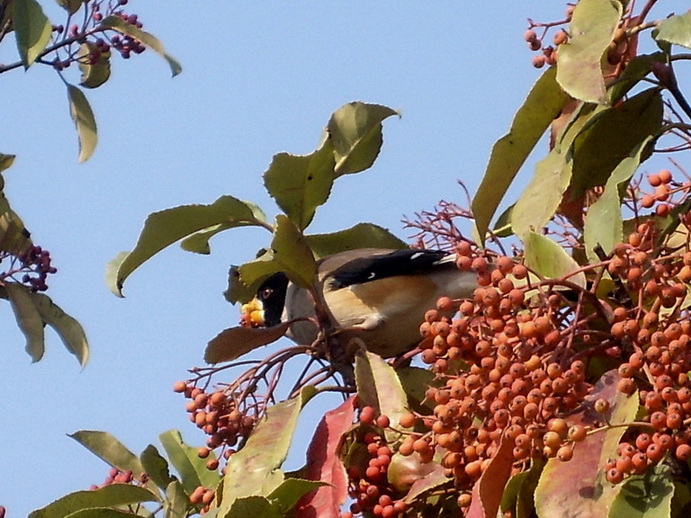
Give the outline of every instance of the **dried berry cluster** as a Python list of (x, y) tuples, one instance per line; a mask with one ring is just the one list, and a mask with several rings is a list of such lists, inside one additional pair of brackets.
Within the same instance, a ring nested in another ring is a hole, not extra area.
[[(52, 67), (59, 71), (66, 69), (74, 62), (94, 65), (111, 56), (111, 48), (117, 50), (123, 58), (128, 59), (132, 53), (139, 54), (145, 51), (145, 46), (138, 40), (128, 35), (121, 35), (111, 30), (99, 27), (99, 23), (107, 16), (114, 15), (140, 30), (144, 26), (136, 14), (128, 14), (120, 8), (127, 4), (129, 0), (118, 0), (105, 2), (101, 0), (93, 0), (86, 7), (87, 14), (82, 25), (72, 24), (67, 29), (62, 25), (53, 25), (52, 30), (54, 34), (54, 44), (57, 45), (55, 57), (51, 62)], [(88, 54), (82, 55), (72, 48), (74, 42), (80, 45), (88, 44)], [(65, 51), (64, 55), (60, 55), (61, 50)]]
[(49, 251), (43, 249), (39, 246), (32, 245), (27, 251), (18, 256), (15, 256), (7, 252), (0, 252), (0, 262), (7, 261), (8, 265), (4, 271), (0, 271), (0, 284), (7, 278), (15, 278), (21, 274), (21, 282), (29, 287), (32, 292), (46, 291), (48, 289), (47, 280), (48, 276), (57, 272), (57, 270), (52, 264), (52, 260)]

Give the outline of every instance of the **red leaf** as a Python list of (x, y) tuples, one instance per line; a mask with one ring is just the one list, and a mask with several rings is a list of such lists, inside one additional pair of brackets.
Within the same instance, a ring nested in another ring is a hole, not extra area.
[(512, 465), (514, 461), (513, 454), (513, 441), (502, 437), (498, 448), (484, 472), (474, 486), (472, 492), (472, 503), (465, 518), (496, 518), (505, 486), (510, 477)]
[(287, 322), (268, 328), (235, 327), (226, 329), (220, 333), (209, 342), (205, 351), (204, 359), (208, 363), (213, 364), (227, 361), (231, 361), (257, 348), (273, 342), (284, 336), (292, 322)]
[(324, 482), (328, 484), (320, 487), (304, 496), (297, 505), (297, 511), (296, 515), (302, 518), (336, 518), (340, 516), (340, 507), (345, 502), (347, 495), (347, 477), (345, 468), (338, 455), (343, 434), (352, 426), (354, 415), (354, 404), (355, 396), (352, 396), (337, 408), (326, 413), (320, 422), (317, 428), (307, 451), (307, 462), (304, 479)]

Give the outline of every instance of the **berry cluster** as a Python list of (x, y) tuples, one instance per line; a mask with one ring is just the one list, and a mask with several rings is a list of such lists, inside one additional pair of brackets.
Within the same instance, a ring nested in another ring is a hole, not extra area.
[[(686, 471), (691, 455), (691, 297), (687, 288), (691, 280), (691, 246), (687, 240), (691, 223), (684, 208), (688, 202), (689, 182), (675, 182), (667, 169), (647, 177), (654, 194), (643, 193), (635, 183), (625, 204), (634, 213), (634, 231), (607, 256), (578, 270), (588, 281), (586, 288), (569, 277), (543, 280), (514, 257), (491, 255), (464, 241), (456, 245), (458, 269), (475, 272), (479, 283), (470, 300), (439, 299), (436, 309), (428, 311), (421, 326), (420, 360), (431, 367), (437, 383), (426, 391), (426, 403), (433, 412), (409, 411), (395, 424), (363, 407), (360, 417), (361, 426), (376, 427), (359, 441), (367, 445), (368, 462), (360, 468), (350, 465), (352, 512), (370, 512), (378, 516), (398, 516), (401, 511), (381, 505), (380, 498), (392, 505), (405, 496), (392, 481), (389, 465), (401, 456), (433, 465), (440, 464), (456, 493), (445, 493), (462, 510), (470, 507), (472, 489), (504, 441), (511, 440), (514, 474), (527, 468), (535, 458), (571, 461), (582, 440), (615, 427), (627, 427), (614, 457), (601, 467), (610, 483), (619, 483), (629, 475), (642, 474), (661, 461)], [(592, 391), (605, 370), (616, 380), (616, 390), (641, 402), (635, 421), (610, 425), (611, 402)], [(387, 445), (382, 430), (390, 427), (401, 432), (399, 439)], [(649, 215), (641, 214), (641, 208), (653, 209)], [(445, 317), (457, 309), (455, 318)]]
[(404, 495), (395, 489), (388, 479), (387, 473), (394, 453), (384, 438), (383, 430), (389, 427), (391, 423), (387, 415), (377, 415), (373, 407), (365, 406), (360, 411), (359, 418), (360, 426), (358, 430), (356, 444), (364, 444), (364, 450), (356, 461), (352, 462), (347, 471), (350, 482), (349, 487), (349, 494), (354, 501), (350, 506), (349, 512), (344, 513), (342, 518), (350, 518), (354, 515), (365, 513), (371, 513), (375, 516), (387, 518), (401, 515), (408, 510), (409, 506), (400, 498)]
[[(648, 175), (647, 179), (647, 183), (653, 188), (653, 192), (644, 194), (640, 199), (640, 207), (647, 209), (655, 207), (655, 214), (660, 217), (666, 217), (670, 215), (672, 208), (679, 205), (678, 199), (683, 198), (691, 191), (691, 182), (687, 181), (683, 182), (675, 182), (670, 171), (666, 169), (662, 169), (656, 173)], [(687, 212), (681, 215), (685, 218), (685, 224), (691, 223), (691, 213)]]
[(132, 471), (128, 470), (122, 471), (117, 468), (113, 467), (109, 471), (107, 476), (102, 484), (98, 485), (93, 485), (89, 488), (95, 490), (108, 485), (115, 484), (128, 484), (145, 485), (149, 479), (147, 473), (142, 473), (136, 480)]
[[(235, 398), (224, 389), (216, 390), (210, 394), (199, 388), (181, 381), (174, 384), (174, 391), (185, 395), (189, 400), (186, 405), (186, 409), (192, 422), (208, 436), (206, 441), (207, 446), (199, 449), (199, 458), (205, 458), (209, 457), (211, 450), (221, 447), (223, 455), (226, 459), (236, 451), (234, 447), (252, 431), (257, 421), (256, 407), (239, 404)], [(218, 458), (212, 457), (207, 462), (207, 469), (216, 470), (219, 466)]]
[(215, 490), (210, 488), (206, 488), (202, 486), (198, 486), (198, 487), (194, 489), (192, 493), (189, 497), (191, 503), (195, 505), (201, 505), (200, 514), (204, 514), (210, 510), (211, 504), (215, 498), (216, 494)]
[[(551, 66), (557, 63), (558, 55), (558, 50), (561, 45), (568, 42), (569, 36), (563, 27), (571, 21), (574, 5), (568, 5), (563, 20), (545, 23), (540, 23), (529, 20), (529, 27), (523, 37), (531, 51), (538, 52), (532, 59), (532, 65), (536, 68), (541, 68), (547, 65)], [(629, 37), (627, 33), (627, 25), (632, 17), (624, 17), (614, 34), (607, 50), (607, 62), (614, 67), (620, 65), (625, 66), (629, 55)], [(560, 26), (552, 36), (551, 45), (543, 46), (549, 30)], [(536, 29), (542, 31), (539, 36)]]

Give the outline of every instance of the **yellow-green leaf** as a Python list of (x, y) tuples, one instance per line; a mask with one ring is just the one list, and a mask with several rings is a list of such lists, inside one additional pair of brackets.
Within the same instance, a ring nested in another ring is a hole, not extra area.
[(610, 177), (600, 198), (589, 208), (585, 219), (584, 242), (588, 259), (594, 263), (600, 259), (594, 251), (595, 247), (599, 245), (606, 254), (610, 253), (616, 244), (623, 240), (623, 223), (621, 213), (621, 185), (629, 181), (640, 165), (641, 157), (645, 148), (650, 142), (653, 137), (649, 137), (635, 148), (633, 154), (621, 161)]
[(44, 332), (44, 323), (28, 288), (21, 284), (11, 282), (7, 282), (4, 286), (16, 319), (18, 325), (26, 339), (26, 344), (25, 348), (34, 363), (38, 361), (43, 357), (45, 351)]
[[(572, 195), (578, 197), (591, 187), (604, 185), (612, 172), (641, 142), (658, 133), (663, 123), (663, 104), (662, 97), (656, 87), (641, 92), (616, 106), (599, 110), (573, 142), (573, 175), (570, 187)], [(649, 152), (639, 158), (642, 162), (650, 156)]]
[[(579, 269), (579, 264), (558, 244), (544, 235), (531, 232), (524, 236), (523, 242), (525, 247), (525, 265), (547, 279), (557, 279), (562, 278)], [(580, 272), (569, 276), (567, 280), (585, 288), (586, 282), (584, 272)]]
[(321, 147), (308, 155), (295, 155), (287, 153), (280, 153), (275, 155), (268, 169), (263, 176), (266, 189), (286, 215), (303, 231), (313, 219), (317, 207), (325, 203), (329, 196), (333, 182), (335, 162), (332, 144), (330, 140), (326, 140)]
[[(355, 376), (358, 396), (361, 405), (371, 406), (380, 414), (387, 415), (396, 429), (401, 428), (399, 424), (400, 417), (406, 410), (408, 403), (406, 394), (395, 370), (383, 359), (379, 355), (365, 351), (358, 351), (355, 360)], [(393, 442), (400, 437), (400, 432), (386, 428), (385, 433), (388, 442)]]
[(221, 223), (199, 231), (185, 238), (181, 242), (181, 246), (184, 250), (201, 254), (210, 254), (211, 250), (209, 242), (212, 237), (219, 233), (232, 228), (251, 225), (264, 225), (266, 222), (266, 217), (264, 213), (256, 204), (244, 200), (240, 200), (246, 207), (250, 209), (253, 215), (253, 220), (246, 219), (247, 214), (244, 208), (239, 207), (240, 211), (245, 215), (241, 218), (237, 218), (225, 223)]
[(81, 72), (80, 85), (89, 88), (97, 88), (106, 82), (109, 78), (111, 73), (110, 58), (110, 50), (106, 53), (99, 53), (95, 62), (91, 62), (91, 55), (98, 48), (95, 43), (88, 41), (81, 45), (78, 54), (78, 65)]
[(33, 64), (36, 59), (40, 56), (50, 41), (52, 30), (52, 25), (49, 19), (45, 15), (41, 6), (36, 0), (18, 0), (13, 3), (12, 21), (18, 50), (23, 65), (26, 69)]
[(691, 48), (691, 10), (681, 15), (672, 16), (664, 20), (659, 23), (656, 30), (653, 35), (657, 41), (664, 41), (669, 43)]
[[(4, 154), (0, 153), (0, 172), (1, 172), (9, 168), (13, 163), (15, 159), (16, 155)], [(4, 189), (4, 180), (2, 180), (2, 176), (0, 176), (0, 190)]]
[(200, 458), (197, 454), (198, 449), (185, 443), (179, 431), (175, 430), (170, 430), (159, 435), (159, 439), (167, 454), (170, 462), (174, 467), (180, 477), (182, 485), (189, 494), (198, 486), (203, 485), (204, 487), (215, 488), (219, 482), (220, 478), (217, 472), (206, 468), (206, 460)]
[(300, 395), (269, 407), (265, 415), (259, 422), (243, 447), (229, 459), (226, 465), (220, 509), (223, 517), (238, 499), (253, 496), (269, 496), (282, 484), (283, 476), (279, 469), (287, 455), (300, 412), (313, 393), (303, 390)]
[(94, 115), (89, 103), (83, 92), (78, 88), (72, 85), (67, 85), (70, 108), (70, 114), (75, 124), (78, 136), (80, 152), (78, 159), (80, 163), (84, 162), (91, 157), (97, 144), (97, 128)]
[(29, 518), (117, 518), (124, 518), (128, 516), (135, 516), (130, 513), (118, 513), (112, 507), (139, 504), (145, 502), (157, 502), (161, 499), (148, 489), (131, 484), (109, 484), (94, 490), (84, 490), (71, 493), (55, 501), (48, 505), (29, 514)]
[(479, 237), (484, 242), (486, 232), (498, 206), (519, 170), (532, 150), (553, 120), (559, 113), (567, 97), (555, 79), (556, 71), (551, 67), (535, 83), (523, 104), (516, 114), (508, 133), (499, 139), (494, 145), (482, 181), (472, 202), (472, 208)]
[(352, 102), (343, 106), (332, 114), (327, 126), (328, 138), (332, 141), (335, 160), (335, 176), (359, 172), (370, 167), (378, 155), (383, 141), (382, 130), (382, 121), (390, 116), (399, 115), (395, 110), (381, 105), (358, 102)]
[(535, 173), (511, 211), (511, 226), (514, 233), (522, 239), (527, 233), (540, 231), (554, 215), (571, 180), (573, 165), (573, 160), (571, 149), (574, 140), (593, 117), (605, 108), (598, 108), (594, 110), (590, 110), (582, 106), (574, 112), (570, 120), (558, 136), (555, 145), (548, 155), (537, 163), (535, 167)]
[[(20, 256), (25, 253), (32, 244), (30, 234), (19, 217), (11, 209), (4, 213), (0, 213), (0, 251), (9, 253), (16, 256)], [(0, 210), (2, 209), (3, 201), (6, 201), (5, 197), (0, 193)]]
[(71, 15), (75, 14), (85, 2), (85, 0), (56, 0), (57, 3)]
[(364, 248), (378, 248), (401, 249), (408, 248), (408, 245), (385, 228), (369, 223), (360, 223), (347, 229), (331, 233), (306, 235), (306, 239), (312, 250), (317, 257), (321, 257), (349, 250)]
[(278, 215), (276, 221), (274, 236), (269, 250), (256, 260), (242, 265), (239, 269), (240, 277), (243, 283), (249, 286), (254, 286), (262, 279), (275, 272), (284, 272), (292, 281), (305, 288), (313, 286), (316, 276), (316, 262), (304, 236), (289, 218), (283, 215)]
[(602, 60), (620, 20), (622, 12), (621, 2), (614, 0), (581, 0), (575, 5), (569, 30), (570, 39), (558, 48), (557, 80), (567, 93), (579, 100), (601, 104), (608, 104), (602, 68)]
[(60, 337), (68, 351), (76, 356), (81, 366), (85, 366), (89, 357), (89, 347), (87, 338), (83, 328), (78, 321), (66, 313), (46, 295), (38, 293), (31, 293), (34, 304), (44, 322), (52, 327)]
[(104, 29), (112, 29), (132, 37), (156, 52), (168, 62), (173, 77), (179, 74), (182, 70), (180, 63), (166, 52), (161, 42), (155, 36), (132, 25), (126, 22), (117, 16), (111, 15), (103, 19), (97, 28)]
[(106, 282), (112, 292), (118, 296), (122, 296), (122, 287), (127, 277), (143, 263), (168, 246), (194, 233), (220, 225), (231, 227), (258, 225), (264, 223), (259, 221), (251, 205), (231, 196), (222, 196), (210, 205), (185, 205), (153, 213), (148, 216), (134, 250), (121, 253), (108, 264), (106, 271)]

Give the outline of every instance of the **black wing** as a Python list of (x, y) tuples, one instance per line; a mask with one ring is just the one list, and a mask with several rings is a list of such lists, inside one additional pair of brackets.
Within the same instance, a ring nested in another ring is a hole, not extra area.
[(333, 290), (356, 284), (361, 284), (388, 277), (418, 274), (426, 272), (440, 260), (451, 253), (439, 250), (398, 250), (387, 254), (370, 257), (357, 258), (342, 265), (332, 272), (330, 284)]

